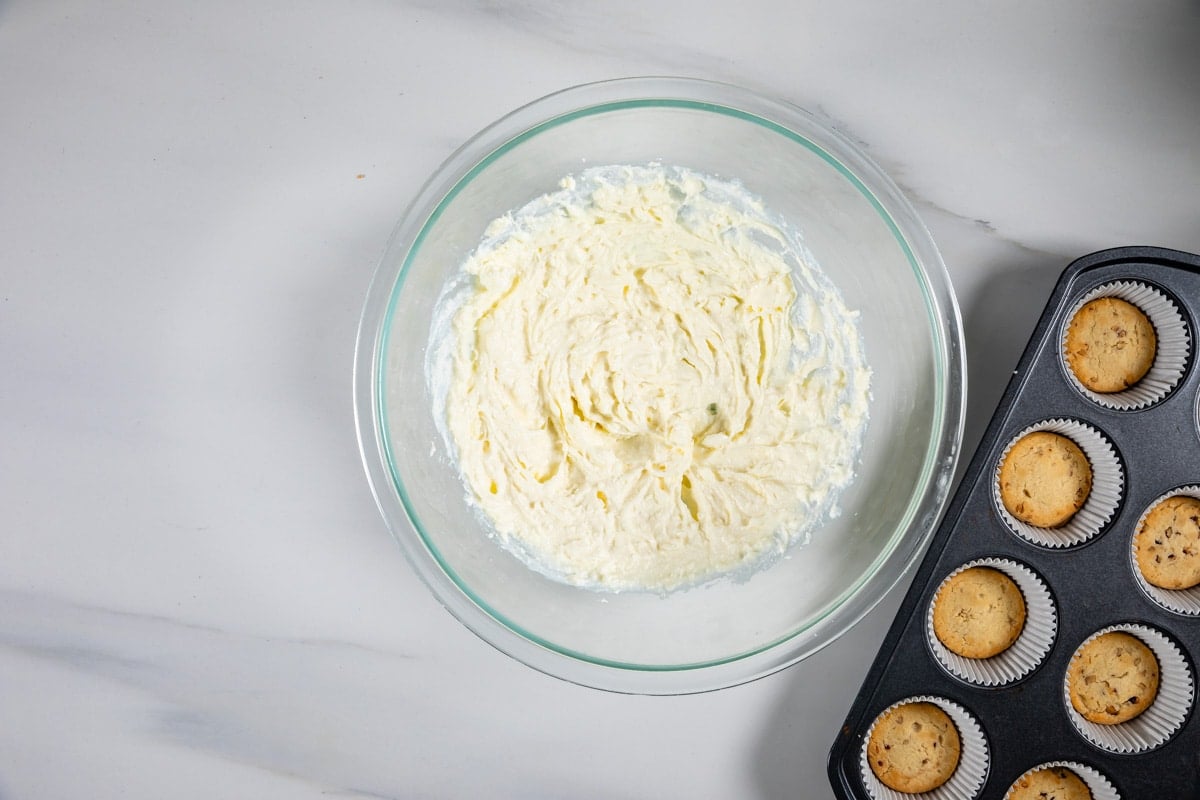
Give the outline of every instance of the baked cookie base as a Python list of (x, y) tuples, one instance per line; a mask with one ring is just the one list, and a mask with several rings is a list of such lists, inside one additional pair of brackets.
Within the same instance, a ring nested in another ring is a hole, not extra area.
[[(1068, 761), (1053, 761), (1036, 765), (1018, 777), (1014, 784), (1026, 775), (1041, 769), (1066, 768), (1078, 775), (1090, 792), (1093, 800), (1121, 800), (1121, 796), (1108, 778), (1093, 768), (1076, 762)], [(1005, 800), (1009, 800), (1012, 791), (1011, 787), (1009, 791), (1005, 796)]]
[[(1135, 537), (1130, 535), (1130, 568), (1141, 589), (1155, 602), (1169, 611), (1186, 616), (1200, 616), (1200, 586), (1178, 590), (1166, 589), (1149, 583), (1138, 566)], [(1153, 508), (1161, 502), (1175, 496), (1187, 496), (1200, 499), (1200, 485), (1191, 485), (1165, 493), (1149, 505), (1132, 529), (1134, 535), (1140, 530), (1146, 517)]]
[(867, 746), (875, 725), (874, 721), (863, 737), (859, 762), (862, 782), (872, 800), (912, 800), (915, 796), (927, 800), (971, 800), (976, 797), (987, 776), (990, 759), (989, 746), (982, 729), (975, 717), (963, 707), (943, 697), (923, 695), (903, 699), (886, 708), (875, 717), (876, 722), (894, 708), (908, 703), (927, 702), (938, 706), (950, 717), (958, 730), (960, 741), (960, 755), (958, 767), (948, 781), (934, 790), (917, 795), (898, 791), (887, 787), (874, 774), (867, 759)]
[(1057, 634), (1057, 613), (1052, 595), (1042, 580), (1030, 568), (1009, 559), (984, 558), (974, 560), (961, 566), (943, 580), (942, 585), (960, 572), (975, 566), (991, 567), (1005, 574), (1017, 584), (1025, 601), (1026, 611), (1025, 625), (1014, 644), (1006, 650), (991, 658), (977, 659), (964, 657), (951, 651), (938, 639), (933, 626), (933, 605), (930, 601), (926, 614), (926, 635), (927, 643), (939, 663), (950, 673), (967, 682), (986, 687), (997, 687), (1018, 681), (1033, 672), (1050, 652)]
[[(1118, 281), (1099, 286), (1080, 297), (1064, 317), (1059, 346), (1062, 368), (1069, 382), (1086, 397), (1105, 408), (1127, 411), (1147, 408), (1165, 399), (1180, 382), (1186, 371), (1191, 354), (1191, 338), (1186, 321), (1175, 302), (1164, 293), (1156, 288), (1140, 282)], [(1109, 296), (1124, 300), (1139, 308), (1149, 319), (1154, 328), (1157, 341), (1155, 360), (1146, 375), (1134, 385), (1120, 392), (1102, 393), (1093, 391), (1080, 382), (1067, 362), (1067, 337), (1071, 321), (1082, 307), (1093, 300)]]
[[(997, 460), (992, 477), (992, 491), (995, 508), (1009, 529), (1026, 540), (1049, 548), (1061, 548), (1079, 545), (1100, 533), (1115, 514), (1121, 503), (1125, 483), (1122, 465), (1111, 443), (1097, 430), (1089, 425), (1073, 419), (1049, 419), (1029, 426), (1011, 438)], [(1062, 526), (1055, 528), (1041, 528), (1018, 520), (1006, 508), (1000, 493), (1000, 470), (1006, 456), (1016, 442), (1035, 431), (1047, 431), (1069, 437), (1084, 453), (1092, 469), (1092, 486), (1088, 497), (1078, 512)]]
[(1144, 625), (1122, 624), (1107, 627), (1096, 632), (1078, 646), (1076, 650), (1103, 634), (1115, 631), (1123, 631), (1137, 637), (1153, 651), (1159, 665), (1159, 685), (1156, 699), (1144, 712), (1129, 721), (1113, 725), (1100, 724), (1089, 721), (1073, 708), (1070, 696), (1070, 681), (1065, 673), (1063, 681), (1063, 700), (1068, 717), (1075, 728), (1083, 737), (1098, 747), (1113, 753), (1130, 754), (1147, 752), (1162, 746), (1180, 729), (1186, 720), (1194, 700), (1194, 680), (1190, 666), (1178, 646), (1167, 635)]

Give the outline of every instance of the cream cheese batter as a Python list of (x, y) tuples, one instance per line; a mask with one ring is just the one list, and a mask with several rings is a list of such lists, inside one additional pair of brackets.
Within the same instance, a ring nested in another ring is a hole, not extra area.
[(681, 169), (655, 166), (594, 168), (490, 226), (485, 239), (464, 265), (469, 289), (451, 295), (441, 379), (448, 436), (469, 492), (503, 542), (537, 568), (559, 580), (598, 588), (667, 590), (690, 585), (759, 560), (807, 536), (849, 481), (867, 417), (869, 379), (855, 318), (823, 275), (803, 260), (795, 236), (771, 220), (759, 202), (738, 185)]

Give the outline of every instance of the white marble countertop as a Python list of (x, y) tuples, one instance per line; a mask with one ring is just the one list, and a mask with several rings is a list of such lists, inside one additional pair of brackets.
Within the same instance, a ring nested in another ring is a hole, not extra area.
[(971, 380), (966, 452), (973, 449), (1059, 272), (1076, 256), (1115, 244), (1153, 244), (1200, 252), (1200, 7), (1193, 0), (847, 3), (771, 0), (736, 3), (336, 2), (87, 3), (12, 1), (0, 4), (0, 701), (0, 798), (259, 797), (827, 798), (826, 753), (900, 599), (897, 591), (847, 636), (809, 660), (759, 682), (706, 695), (665, 698), (618, 696), (566, 684), (518, 664), (477, 639), (437, 605), (391, 541), (367, 488), (355, 442), (349, 375), (360, 304), (393, 223), (429, 173), (463, 140), (509, 109), (570, 84), (635, 74), (675, 74), (740, 83), (833, 118), (905, 188), (943, 250), (964, 312)]

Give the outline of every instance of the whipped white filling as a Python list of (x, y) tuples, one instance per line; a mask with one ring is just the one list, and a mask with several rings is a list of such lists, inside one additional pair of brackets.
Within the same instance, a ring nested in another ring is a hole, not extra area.
[(849, 480), (867, 418), (869, 378), (854, 314), (823, 275), (804, 259), (795, 234), (787, 232), (740, 186), (681, 169), (654, 166), (594, 168), (562, 183), (563, 188), (495, 221), (442, 302), (431, 350), (430, 379), (436, 403), (444, 403), (447, 438), (469, 492), (501, 540), (533, 566), (566, 582), (601, 588), (671, 590), (747, 565), (808, 536)]

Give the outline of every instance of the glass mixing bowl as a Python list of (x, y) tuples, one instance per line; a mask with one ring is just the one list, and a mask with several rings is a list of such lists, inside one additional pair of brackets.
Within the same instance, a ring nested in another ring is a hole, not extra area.
[[(962, 325), (944, 264), (928, 232), (892, 181), (847, 139), (799, 108), (734, 87), (687, 79), (636, 78), (580, 86), (545, 97), (495, 122), (452, 155), (423, 187), (393, 233), (368, 294), (358, 336), (354, 378), (357, 425), (366, 472), (385, 521), (415, 569), (449, 612), (487, 642), (531, 667), (573, 682), (623, 693), (674, 694), (716, 689), (761, 677), (811, 655), (855, 624), (896, 584), (924, 549), (949, 492), (959, 449), (966, 398)], [(561, 178), (590, 166), (654, 161), (740, 182), (799, 230), (806, 246), (860, 319), (868, 364), (873, 369), (870, 417), (853, 483), (839, 497), (842, 514), (814, 532), (811, 541), (751, 574), (672, 593), (604, 592), (564, 585), (531, 569), (486, 535), (439, 433), (425, 367), (435, 301), (494, 218), (556, 188)]]

